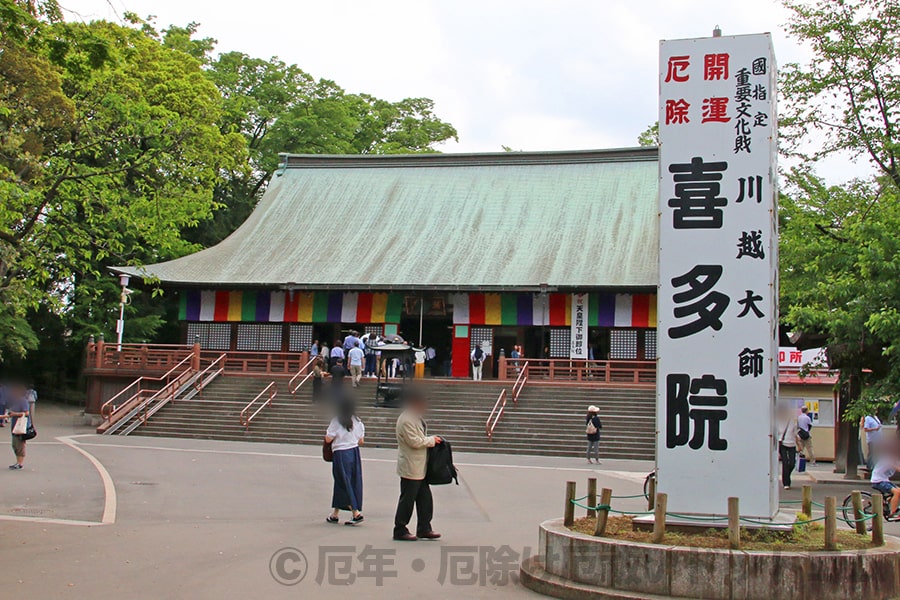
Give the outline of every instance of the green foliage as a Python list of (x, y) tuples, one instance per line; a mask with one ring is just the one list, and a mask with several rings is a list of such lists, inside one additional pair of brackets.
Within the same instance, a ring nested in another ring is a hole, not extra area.
[(659, 146), (659, 122), (657, 121), (651, 125), (643, 132), (638, 136), (637, 140), (640, 146)]
[(788, 28), (793, 37), (814, 50), (814, 58), (806, 65), (787, 65), (782, 74), (781, 89), (784, 98), (781, 133), (787, 151), (811, 160), (839, 153), (868, 157), (879, 173), (873, 178), (828, 187), (807, 165), (787, 175), (787, 194), (781, 202), (781, 244), (782, 318), (791, 328), (827, 339), (830, 362), (840, 370), (843, 381), (855, 380), (859, 385), (851, 388), (850, 401), (841, 418), (850, 423), (873, 411), (882, 412), (895, 401), (900, 391), (900, 261), (900, 246), (896, 233), (900, 227), (900, 172), (898, 168), (897, 114), (900, 109), (900, 82), (895, 75), (900, 67), (900, 5), (893, 1), (855, 0), (800, 2), (784, 2), (793, 12)]

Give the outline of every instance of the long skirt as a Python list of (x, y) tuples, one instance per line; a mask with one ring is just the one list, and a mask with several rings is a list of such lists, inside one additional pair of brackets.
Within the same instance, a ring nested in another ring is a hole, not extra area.
[(343, 510), (362, 510), (363, 490), (361, 461), (359, 447), (350, 449), (334, 451), (332, 466), (334, 485), (332, 508)]

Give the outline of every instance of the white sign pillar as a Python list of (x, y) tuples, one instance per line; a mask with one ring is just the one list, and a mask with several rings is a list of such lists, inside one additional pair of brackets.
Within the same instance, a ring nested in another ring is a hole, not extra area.
[(576, 293), (572, 295), (571, 308), (571, 333), (570, 358), (575, 359), (588, 359), (588, 324), (587, 320), (589, 297), (587, 293)]
[(777, 390), (778, 362), (776, 156), (775, 64), (770, 34), (662, 41), (660, 48), (659, 160), (660, 274), (658, 301), (657, 467), (659, 492), (668, 493), (668, 508), (675, 513), (725, 514), (728, 496), (740, 497), (741, 514), (769, 518), (778, 510), (773, 414)]

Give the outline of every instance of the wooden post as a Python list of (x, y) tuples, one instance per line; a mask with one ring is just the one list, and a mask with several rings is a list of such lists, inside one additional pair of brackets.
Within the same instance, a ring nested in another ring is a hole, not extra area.
[(508, 378), (507, 371), (507, 359), (505, 355), (498, 358), (498, 367), (497, 380), (505, 380)]
[(656, 498), (654, 516), (654, 525), (651, 542), (653, 543), (661, 543), (665, 535), (666, 524), (667, 494), (663, 493), (657, 493)]
[(856, 532), (861, 535), (865, 535), (866, 531), (866, 521), (862, 520), (864, 516), (862, 506), (861, 492), (858, 490), (851, 491), (851, 498), (854, 516)]
[(735, 497), (728, 497), (728, 518), (729, 544), (730, 548), (734, 550), (740, 549), (741, 544), (740, 533), (740, 519), (739, 498)]
[(657, 486), (657, 482), (655, 473), (649, 478), (648, 487), (648, 511), (655, 511), (655, 503)]
[[(597, 478), (588, 478), (588, 506), (593, 507), (597, 505)], [(589, 508), (587, 511), (587, 517), (597, 517), (597, 511)]]
[(96, 345), (95, 363), (95, 367), (99, 369), (104, 366), (105, 342), (104, 337), (101, 335)]
[(881, 493), (873, 493), (871, 499), (875, 516), (872, 520), (872, 541), (873, 545), (880, 546), (884, 545), (884, 516), (883, 512), (884, 506), (884, 500)]
[(566, 502), (564, 516), (564, 525), (568, 527), (572, 526), (574, 523), (574, 512), (575, 506), (573, 502), (575, 498), (576, 488), (576, 482), (572, 481), (568, 481), (566, 487)]
[(192, 352), (191, 369), (195, 371), (199, 371), (201, 362), (201, 346), (199, 342), (195, 342), (192, 347)]
[(802, 503), (801, 510), (803, 514), (807, 515), (807, 517), (811, 517), (812, 513), (812, 485), (802, 485)]
[[(608, 519), (609, 510), (602, 507), (597, 513), (597, 517), (594, 536), (605, 536)], [(603, 488), (601, 491), (600, 506), (609, 506), (612, 499), (612, 490), (609, 488)]]
[(833, 496), (827, 496), (825, 500), (825, 550), (837, 550), (836, 523), (836, 498)]

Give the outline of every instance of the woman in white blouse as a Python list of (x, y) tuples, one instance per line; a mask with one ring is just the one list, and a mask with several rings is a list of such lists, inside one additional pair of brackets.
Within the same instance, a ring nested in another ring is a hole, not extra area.
[(343, 401), (337, 405), (337, 415), (331, 421), (326, 432), (325, 441), (332, 444), (333, 455), (332, 470), (334, 481), (334, 487), (332, 503), (333, 512), (325, 519), (330, 523), (339, 523), (340, 510), (346, 510), (352, 513), (351, 519), (345, 522), (345, 525), (356, 525), (364, 521), (362, 513), (363, 487), (361, 461), (359, 447), (364, 441), (365, 427), (361, 420), (356, 416), (353, 404), (349, 401)]

